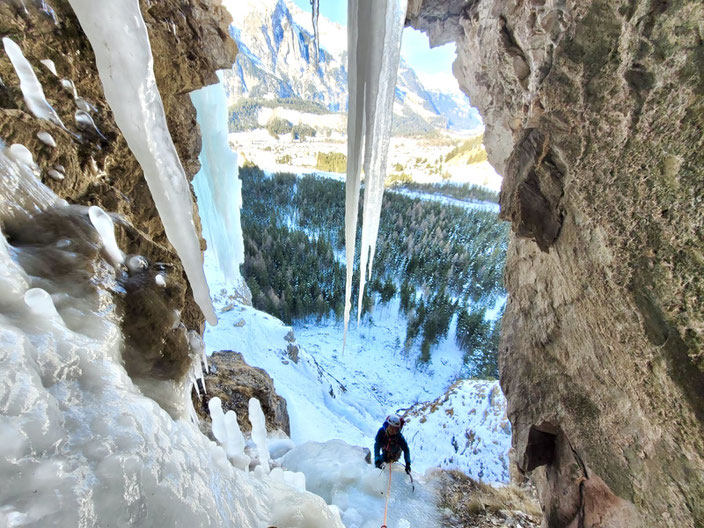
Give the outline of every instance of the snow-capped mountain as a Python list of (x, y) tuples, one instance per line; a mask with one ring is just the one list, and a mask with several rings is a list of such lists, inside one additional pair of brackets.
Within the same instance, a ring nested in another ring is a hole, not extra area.
[[(238, 2), (236, 8), (231, 0), (233, 19), (230, 31), (239, 48), (239, 53), (231, 71), (226, 73), (225, 80), (231, 105), (243, 98), (296, 98), (318, 103), (333, 112), (345, 112), (347, 105), (347, 43), (346, 28), (321, 16), (319, 20), (320, 46), (319, 61), (315, 62), (311, 15), (287, 0), (264, 0), (260, 2), (249, 0)], [(477, 128), (481, 123), (476, 110), (470, 106), (468, 99), (462, 94), (426, 89), (414, 70), (402, 58), (399, 70), (394, 111), (394, 133), (414, 133), (447, 128), (462, 130)]]
[[(233, 20), (230, 31), (239, 48), (237, 59), (231, 71), (226, 74), (225, 81), (231, 104), (242, 97), (266, 97), (299, 98), (320, 103), (332, 111), (345, 111), (347, 102), (346, 29), (321, 17), (319, 23), (321, 31), (321, 44), (318, 64), (314, 60), (315, 52), (310, 15), (283, 0), (265, 0), (260, 2), (246, 1), (237, 3), (236, 9), (231, 9)], [(301, 25), (307, 14), (307, 26)]]

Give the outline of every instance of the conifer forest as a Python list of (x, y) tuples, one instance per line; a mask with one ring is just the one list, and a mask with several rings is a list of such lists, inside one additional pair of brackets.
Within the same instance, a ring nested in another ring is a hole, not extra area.
[[(406, 342), (399, 345), (407, 351), (417, 350), (419, 365), (429, 362), (434, 347), (445, 337), (455, 339), (465, 358), (465, 377), (498, 378), (497, 354), (500, 317), (488, 318), (487, 313), (505, 297), (502, 278), (508, 240), (508, 225), (499, 219), (496, 212), (441, 203), (435, 200), (385, 192), (372, 276), (364, 291), (362, 324), (373, 324), (375, 311), (397, 300), (406, 320)], [(242, 223), (245, 248), (244, 276), (250, 288), (254, 306), (294, 325), (309, 320), (335, 319), (341, 323), (344, 308), (345, 268), (344, 232), (344, 182), (315, 175), (267, 174), (252, 165), (240, 169), (243, 196)], [(357, 299), (358, 266), (356, 261), (352, 300)], [(358, 246), (362, 231), (360, 226), (357, 234)], [(454, 328), (454, 335), (447, 335)]]

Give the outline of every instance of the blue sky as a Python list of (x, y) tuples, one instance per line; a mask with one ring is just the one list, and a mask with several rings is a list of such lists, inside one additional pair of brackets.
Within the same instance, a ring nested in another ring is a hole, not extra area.
[[(455, 58), (455, 44), (450, 44), (431, 49), (426, 35), (410, 28), (405, 28), (402, 40), (402, 56), (418, 74), (442, 74), (446, 75), (451, 73), (452, 64)], [(347, 2), (343, 0), (320, 0), (321, 15), (335, 22), (346, 25), (347, 21)], [(292, 0), (295, 4), (305, 11), (310, 12), (311, 8), (309, 0)]]

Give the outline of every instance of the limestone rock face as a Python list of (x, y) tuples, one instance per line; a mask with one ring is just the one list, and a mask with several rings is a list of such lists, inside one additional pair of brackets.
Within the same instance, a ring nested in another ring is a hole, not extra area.
[(290, 423), (287, 409), (286, 400), (276, 393), (273, 380), (263, 369), (250, 366), (244, 361), (242, 354), (232, 351), (220, 351), (212, 354), (208, 359), (210, 370), (205, 376), (207, 394), (199, 400), (194, 400), (195, 407), (200, 417), (205, 423), (201, 423), (202, 431), (211, 431), (210, 418), (207, 404), (210, 398), (217, 397), (221, 399), (224, 413), (231, 409), (236, 412), (240, 429), (244, 432), (252, 431), (248, 416), (248, 403), (250, 398), (256, 398), (260, 401), (262, 409), (265, 415), (267, 430), (271, 432), (278, 429), (290, 436)]
[(512, 235), (504, 280), (509, 293), (500, 347), (501, 380), (508, 402), (518, 465), (535, 479), (549, 526), (704, 526), (704, 179), (701, 172), (704, 165), (704, 4), (698, 1), (540, 0), (416, 0), (409, 2), (408, 23), (427, 32), (433, 44), (455, 39), (459, 55), (452, 68), (461, 86), (481, 112), (486, 125), (485, 142), (490, 161), (504, 177), (500, 215), (512, 224)]
[[(161, 271), (167, 279), (163, 295), (154, 296), (134, 281), (124, 285), (124, 295), (118, 299), (124, 320), (123, 329), (126, 339), (125, 361), (131, 375), (161, 379), (177, 379), (183, 376), (190, 363), (186, 329), (200, 330), (204, 318), (194, 301), (179, 259), (167, 239), (141, 170), (114, 121), (110, 109), (105, 100), (92, 49), (67, 0), (48, 3), (40, 2), (0, 2), (0, 35), (14, 40), (34, 69), (49, 102), (57, 112), (68, 130), (34, 117), (25, 104), (14, 69), (5, 53), (0, 51), (0, 138), (7, 144), (22, 143), (32, 152), (41, 172), (42, 181), (71, 204), (97, 205), (109, 212), (117, 212), (117, 241), (124, 253), (145, 256), (151, 269), (143, 277), (153, 288), (155, 272)], [(154, 70), (165, 108), (169, 129), (187, 174), (190, 178), (199, 170), (200, 135), (188, 92), (217, 81), (215, 69), (230, 67), (236, 55), (236, 47), (228, 35), (229, 14), (214, 2), (202, 0), (141, 2), (142, 13), (148, 28), (154, 59)], [(99, 132), (88, 130), (75, 123), (75, 112), (87, 107)], [(56, 142), (55, 148), (46, 144), (37, 137), (39, 131), (49, 132)], [(45, 59), (54, 61), (57, 77), (40, 62)], [(49, 170), (61, 172), (64, 177), (61, 181), (50, 177)]]

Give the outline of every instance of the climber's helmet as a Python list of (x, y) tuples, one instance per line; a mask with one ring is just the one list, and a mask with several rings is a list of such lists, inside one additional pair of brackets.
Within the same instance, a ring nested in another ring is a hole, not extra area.
[(394, 434), (400, 430), (403, 424), (403, 419), (399, 416), (394, 414), (387, 417), (387, 422), (391, 433)]

